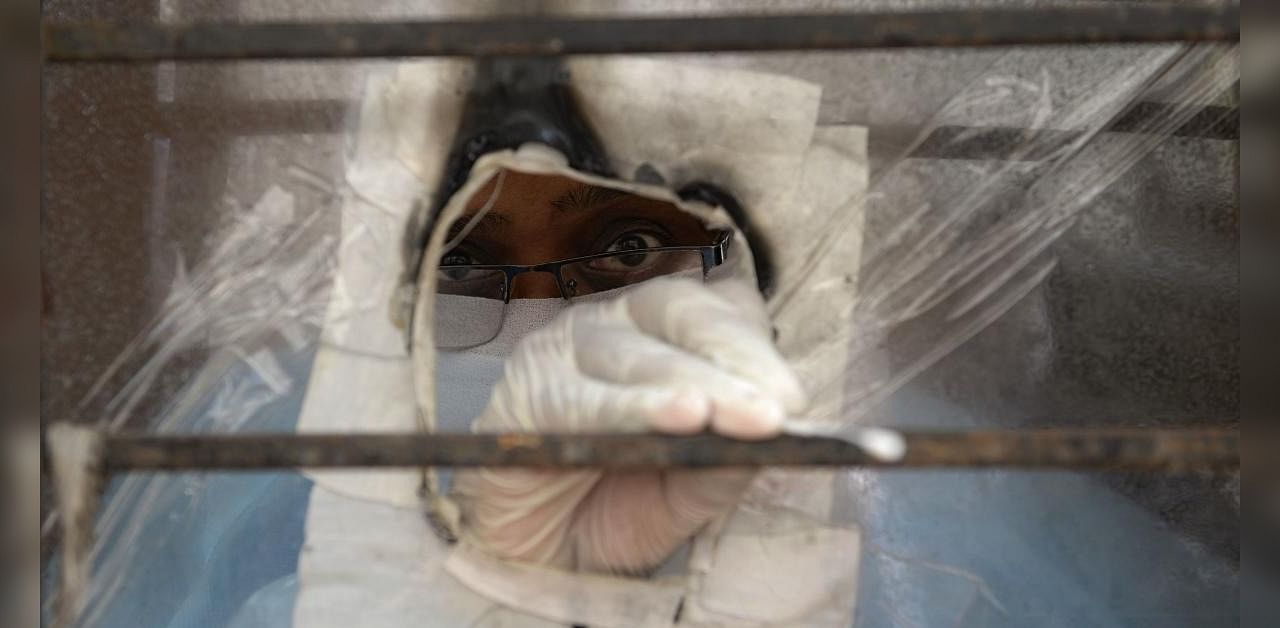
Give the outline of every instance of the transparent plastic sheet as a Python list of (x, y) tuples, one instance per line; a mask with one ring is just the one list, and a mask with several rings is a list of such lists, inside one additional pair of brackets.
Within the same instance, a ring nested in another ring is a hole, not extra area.
[[(1183, 49), (1163, 47), (1136, 51), (1090, 52), (1093, 69), (1082, 73), (1072, 60), (1057, 67), (1050, 63), (1030, 68), (1019, 52), (1001, 58), (943, 106), (902, 157), (877, 171), (865, 200), (867, 217), (853, 325), (840, 334), (851, 350), (852, 374), (836, 374), (821, 386), (844, 387), (846, 398), (838, 420), (846, 422), (865, 415), (892, 392), (1002, 315), (1053, 271), (1052, 245), (1096, 197), (1205, 105), (1217, 98), (1239, 78), (1235, 51), (1211, 47)], [(985, 160), (944, 161), (912, 158), (908, 155), (936, 131), (950, 125), (970, 128), (946, 140), (960, 145), (993, 126), (1020, 129), (1012, 137), (984, 146)], [(1131, 135), (1099, 137), (1131, 104), (1159, 96), (1179, 105), (1144, 121)], [(852, 212), (838, 212), (800, 264), (799, 276), (814, 272), (840, 236), (849, 230)], [(775, 317), (804, 304), (804, 297), (784, 286), (770, 302)], [(1070, 86), (1056, 85), (1055, 71), (1073, 73)]]
[[(332, 208), (322, 204), (305, 207), (280, 186), (271, 186), (253, 206), (231, 210), (202, 263), (188, 270), (177, 256), (172, 285), (158, 315), (100, 379), (83, 403), (89, 404), (122, 365), (133, 365), (125, 384), (108, 392), (102, 423), (107, 430), (120, 431), (149, 404), (161, 406), (146, 430), (159, 433), (293, 432), (299, 412), (320, 323), (327, 307), (336, 243), (323, 221)], [(227, 625), (237, 617), (263, 612), (248, 596), (265, 586), (288, 590), (302, 540), (301, 529), (310, 482), (293, 472), (242, 474), (125, 474), (110, 484), (95, 530), (94, 571), (78, 625)], [(153, 386), (167, 369), (190, 368), (188, 380), (177, 394), (156, 400)], [(186, 366), (198, 354), (197, 367)], [(46, 599), (46, 618), (52, 610)]]
[[(1234, 51), (1220, 48), (1139, 47), (1054, 53), (1016, 50), (982, 62), (971, 80), (923, 125), (912, 147), (874, 166), (869, 192), (849, 205), (867, 204), (854, 322), (825, 343), (849, 354), (848, 369), (820, 385), (844, 393), (839, 416), (814, 418), (830, 423), (881, 422), (906, 426), (982, 425), (988, 421), (953, 408), (892, 398), (916, 376), (1009, 311), (1054, 272), (1053, 244), (1116, 178), (1162, 143), (1199, 106), (1213, 101), (1236, 80)], [(331, 215), (348, 189), (337, 172), (319, 172), (286, 160), (262, 173), (243, 173), (245, 180), (280, 177), (249, 205), (231, 210), (197, 263), (172, 267), (172, 282), (154, 320), (94, 387), (85, 403), (102, 426), (119, 430), (142, 414), (154, 417), (144, 428), (156, 432), (292, 431), (330, 297), (340, 240)], [(898, 474), (891, 478), (855, 470), (841, 475), (840, 516), (864, 530), (858, 625), (1082, 625), (1133, 625), (1135, 614), (1173, 602), (1172, 587), (1153, 599), (1138, 599), (1144, 573), (1109, 561), (1078, 565), (1060, 581), (1041, 577), (1062, 552), (1097, 540), (1032, 517), (1025, 503), (1048, 489), (1103, 528), (1116, 526), (1136, 538), (1160, 527), (1149, 514), (1072, 474)], [(110, 489), (96, 529), (95, 568), (80, 625), (228, 625), (252, 615), (288, 617), (290, 578), (310, 483), (294, 474), (123, 476)], [(987, 160), (931, 160), (911, 155), (934, 131), (947, 125), (1027, 129), (992, 141)], [(1234, 571), (1195, 553), (1194, 542), (1168, 537), (1186, 553), (1168, 556), (1187, 608), (1234, 586)], [(1176, 104), (1131, 135), (1102, 134), (1132, 103), (1152, 99)], [(815, 305), (783, 287), (771, 302), (776, 315)], [(1149, 620), (1152, 625), (1197, 624), (1204, 618), (1170, 612)], [(818, 241), (798, 268), (802, 274), (821, 264), (828, 242)], [(159, 384), (172, 368), (190, 373), (175, 395)], [(993, 510), (973, 493), (975, 483), (1008, 502)], [(1106, 586), (1077, 586), (1084, 581), (1112, 580), (1127, 593), (1118, 602)], [(398, 235), (370, 232), (360, 236), (393, 246)], [(352, 309), (382, 308), (386, 302), (354, 298)], [(987, 555), (1012, 556), (1006, 564), (976, 560)], [(839, 212), (826, 233), (845, 233)], [(232, 592), (204, 580), (238, 583)], [(1066, 583), (1077, 587), (1054, 605)], [(1117, 534), (1115, 548), (1132, 539)]]
[[(1015, 417), (985, 416), (913, 381), (921, 374), (1040, 290), (1056, 268), (1055, 244), (1115, 181), (1162, 143), (1200, 107), (1214, 102), (1239, 78), (1235, 51), (1212, 47), (1118, 52), (1133, 64), (1126, 67), (1101, 63), (1089, 80), (1055, 87), (1053, 64), (1011, 70), (1006, 56), (949, 102), (920, 135), (921, 140), (947, 123), (971, 127), (1011, 126), (1028, 129), (1016, 142), (984, 147), (993, 160), (955, 162), (905, 158), (882, 169), (872, 180), (855, 323), (850, 327), (851, 369), (830, 385), (845, 387), (846, 397), (840, 420), (916, 428), (1008, 425)], [(1236, 622), (1237, 566), (1231, 559), (1187, 538), (1086, 475), (1042, 472), (888, 473), (855, 470), (844, 475), (838, 501), (866, 535), (857, 625), (998, 626), (1045, 625), (1228, 625)], [(1102, 135), (1109, 124), (1134, 103), (1153, 100), (1179, 105), (1147, 120), (1132, 135)], [(1026, 353), (1011, 355), (1010, 376), (1020, 367), (1043, 373), (1052, 340), (1034, 332), (1023, 337)], [(1144, 593), (1116, 601), (1111, 594), (1145, 580)], [(1114, 424), (1112, 419), (1061, 418), (1079, 424)], [(809, 264), (819, 263), (825, 243), (818, 243)], [(793, 303), (781, 294), (779, 310)], [(955, 142), (972, 140), (961, 132)], [(1232, 521), (1230, 510), (1219, 521)]]

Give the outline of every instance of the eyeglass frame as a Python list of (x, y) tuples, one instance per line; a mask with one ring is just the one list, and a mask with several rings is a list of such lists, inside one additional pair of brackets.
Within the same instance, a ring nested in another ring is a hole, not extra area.
[(733, 239), (733, 229), (722, 229), (715, 232), (714, 243), (706, 245), (668, 246), (605, 252), (530, 265), (476, 265), (472, 264), (450, 265), (438, 265), (438, 271), (450, 269), (501, 270), (504, 274), (504, 282), (502, 292), (504, 304), (509, 304), (511, 296), (511, 284), (517, 276), (530, 272), (544, 272), (552, 274), (555, 279), (563, 299), (571, 301), (573, 297), (569, 296), (561, 270), (563, 266), (592, 260), (629, 254), (689, 251), (698, 251), (701, 255), (703, 279), (711, 270), (723, 264), (726, 260), (728, 251)]

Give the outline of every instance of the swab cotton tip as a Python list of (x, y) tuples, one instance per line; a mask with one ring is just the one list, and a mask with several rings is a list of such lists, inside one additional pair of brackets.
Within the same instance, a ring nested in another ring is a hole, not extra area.
[(896, 462), (902, 459), (906, 452), (906, 443), (901, 433), (895, 430), (877, 427), (851, 428), (842, 425), (809, 421), (790, 421), (784, 425), (784, 432), (797, 436), (804, 436), (838, 438), (855, 445), (877, 460), (883, 462)]
[(850, 440), (859, 446), (878, 460), (886, 462), (895, 462), (902, 459), (906, 451), (906, 443), (902, 435), (897, 431), (881, 428), (866, 428), (857, 431)]

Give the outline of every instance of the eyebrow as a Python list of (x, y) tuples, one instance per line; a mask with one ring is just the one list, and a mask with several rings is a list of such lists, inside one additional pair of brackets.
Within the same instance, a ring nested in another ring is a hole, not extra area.
[(562, 211), (581, 211), (595, 208), (619, 198), (629, 197), (634, 195), (619, 190), (586, 184), (573, 187), (557, 198), (551, 201), (551, 205)]
[[(490, 211), (482, 216), (476, 226), (472, 229), (471, 233), (481, 232), (504, 229), (511, 224), (511, 220), (505, 216)], [(469, 214), (460, 217), (451, 225), (446, 234), (446, 241), (450, 241), (456, 238), (470, 222), (474, 218), (474, 214)]]

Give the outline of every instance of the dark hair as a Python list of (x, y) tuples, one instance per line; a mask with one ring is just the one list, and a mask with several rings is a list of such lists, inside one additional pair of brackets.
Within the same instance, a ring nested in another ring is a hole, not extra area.
[(707, 182), (695, 181), (682, 186), (677, 192), (680, 198), (687, 201), (698, 201), (723, 208), (730, 216), (747, 241), (747, 245), (751, 252), (759, 291), (766, 297), (770, 296), (773, 286), (773, 278), (772, 252), (769, 244), (754, 226), (749, 217), (735, 197), (723, 188)]
[(486, 57), (476, 61), (473, 79), (441, 178), (429, 212), (414, 212), (422, 223), (411, 223), (407, 234), (404, 276), (405, 283), (416, 284), (425, 247), (445, 204), (465, 183), (475, 162), (485, 154), (518, 147), (529, 142), (541, 143), (563, 153), (573, 169), (606, 177), (615, 176), (600, 142), (580, 111), (568, 85), (568, 73), (558, 57)]

